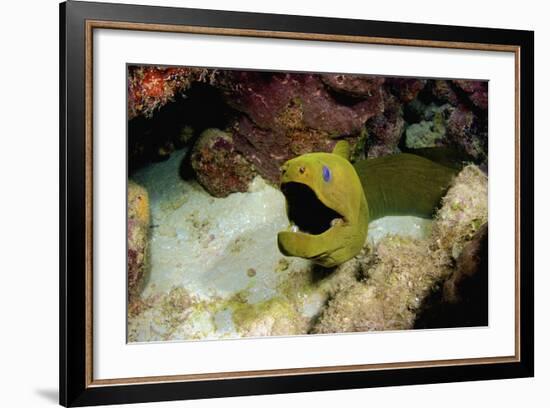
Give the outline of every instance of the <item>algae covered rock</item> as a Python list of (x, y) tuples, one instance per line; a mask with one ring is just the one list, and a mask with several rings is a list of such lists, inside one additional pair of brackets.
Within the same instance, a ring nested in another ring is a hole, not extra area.
[(476, 165), (468, 165), (460, 172), (442, 201), (442, 206), (436, 215), (432, 229), (432, 238), (431, 249), (439, 264), (450, 265), (457, 259), (467, 242), (473, 239), (476, 233), (488, 220), (488, 178)]
[(407, 148), (416, 149), (440, 146), (445, 143), (446, 131), (447, 117), (451, 108), (450, 105), (446, 105), (438, 106), (432, 105), (426, 108), (419, 123), (415, 123), (407, 127), (406, 132), (406, 139), (405, 139)]
[(433, 285), (442, 275), (446, 275), (448, 271), (439, 269), (430, 259), (427, 242), (398, 236), (388, 236), (380, 241), (375, 251), (367, 261), (369, 267), (365, 279), (343, 291), (337, 292), (319, 319), (313, 331), (319, 333), (349, 332), (379, 330), (392, 330), (412, 328), (423, 298), (429, 294)]
[(233, 192), (242, 192), (247, 191), (249, 185), (256, 173), (252, 165), (239, 153), (235, 150), (235, 146), (232, 134), (216, 129), (208, 129), (201, 134), (193, 149), (191, 156), (191, 164), (196, 174), (199, 183), (211, 194), (216, 197), (224, 197)]
[(140, 292), (143, 287), (147, 272), (148, 264), (149, 227), (150, 221), (149, 199), (147, 191), (142, 187), (134, 182), (129, 181), (128, 186), (128, 214), (127, 237), (128, 246), (127, 261), (128, 295), (130, 299), (136, 297)]

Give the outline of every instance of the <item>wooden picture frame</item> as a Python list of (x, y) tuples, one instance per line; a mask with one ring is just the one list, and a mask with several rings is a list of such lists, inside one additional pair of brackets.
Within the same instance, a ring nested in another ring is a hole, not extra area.
[[(534, 375), (534, 134), (534, 32), (525, 31), (280, 15), (68, 1), (60, 5), (60, 279), (60, 403), (65, 406), (78, 406), (312, 391), (524, 377)], [(416, 361), (380, 364), (290, 368), (286, 369), (200, 374), (175, 376), (133, 377), (118, 379), (94, 379), (93, 372), (93, 207), (93, 83), (92, 79), (93, 31), (102, 28), (121, 30), (304, 40), (436, 48), (504, 52), (514, 53), (515, 62), (515, 280), (515, 355), (450, 360)]]

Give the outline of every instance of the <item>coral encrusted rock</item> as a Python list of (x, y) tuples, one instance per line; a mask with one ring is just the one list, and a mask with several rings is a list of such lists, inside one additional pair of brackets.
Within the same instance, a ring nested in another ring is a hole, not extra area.
[(242, 192), (247, 191), (248, 186), (256, 173), (252, 165), (239, 153), (235, 149), (235, 145), (232, 134), (216, 129), (207, 129), (200, 136), (192, 151), (191, 158), (191, 164), (197, 176), (199, 183), (212, 195), (216, 197), (224, 197), (233, 192)]
[(149, 266), (148, 261), (149, 230), (150, 222), (150, 213), (148, 193), (145, 189), (134, 182), (129, 181), (128, 186), (128, 214), (127, 237), (128, 246), (127, 255), (127, 267), (128, 289), (129, 300), (132, 300), (139, 295), (144, 285), (147, 274), (147, 270)]
[(403, 109), (401, 104), (396, 97), (385, 91), (384, 94), (384, 111), (367, 122), (366, 127), (368, 135), (368, 157), (378, 157), (399, 152), (398, 145), (404, 129)]
[(216, 74), (216, 70), (209, 70), (205, 68), (181, 67), (130, 66), (128, 68), (128, 119), (143, 116), (149, 118), (160, 108), (173, 100), (176, 95), (188, 89), (194, 81), (200, 82), (213, 83)]
[[(475, 252), (480, 245), (469, 243), (479, 241), (477, 233), (487, 221), (487, 178), (476, 165), (469, 165), (458, 174), (442, 202), (442, 206), (435, 217), (432, 234), (428, 239), (417, 239), (390, 235), (380, 240), (377, 246), (363, 260), (363, 279), (341, 291), (337, 292), (322, 313), (312, 331), (316, 333), (326, 333), (360, 331), (410, 329), (414, 327), (419, 314), (423, 311), (426, 302), (439, 287), (460, 268), (463, 276), (469, 267), (460, 256), (465, 251)], [(462, 280), (460, 274), (449, 285), (453, 285)]]

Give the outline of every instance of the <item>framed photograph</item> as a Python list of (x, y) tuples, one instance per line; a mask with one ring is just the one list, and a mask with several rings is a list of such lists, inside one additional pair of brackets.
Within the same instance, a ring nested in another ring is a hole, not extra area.
[(67, 1), (60, 5), (60, 192), (60, 404), (78, 406), (522, 377), (534, 376), (533, 270), (534, 32), (525, 31)]

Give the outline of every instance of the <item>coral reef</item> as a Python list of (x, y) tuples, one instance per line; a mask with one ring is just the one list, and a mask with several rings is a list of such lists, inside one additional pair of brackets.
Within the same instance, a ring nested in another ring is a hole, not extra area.
[[(433, 80), (409, 78), (388, 78), (365, 75), (263, 72), (180, 67), (129, 66), (128, 76), (129, 154), (135, 164), (165, 159), (176, 149), (200, 144), (201, 156), (195, 155), (194, 170), (202, 185), (215, 197), (245, 191), (253, 175), (260, 175), (269, 182), (277, 186), (280, 165), (289, 159), (311, 151), (327, 152), (332, 150), (337, 139), (347, 139), (353, 147), (352, 159), (382, 156), (399, 152), (402, 148), (413, 149), (442, 146), (460, 149), (479, 164), (487, 161), (487, 82), (467, 80)], [(198, 137), (207, 127), (216, 127), (227, 132), (226, 143), (217, 151), (219, 144), (212, 143), (212, 137)], [(237, 165), (227, 178), (207, 164), (223, 162)], [(174, 122), (171, 129), (166, 127), (165, 122)], [(193, 106), (200, 107), (201, 111), (193, 111)]]
[(142, 115), (146, 117), (151, 117), (155, 111), (174, 99), (176, 95), (185, 91), (190, 87), (193, 82), (209, 82), (213, 84), (216, 71), (204, 68), (176, 67), (136, 66), (128, 66), (128, 118), (129, 120)]
[[(243, 71), (185, 67), (128, 66), (128, 147), (130, 180), (128, 187), (128, 341), (161, 341), (440, 327), (486, 324), (487, 310), (487, 176), (479, 169), (488, 163), (488, 85), (486, 81), (397, 78), (363, 75)], [(288, 227), (285, 198), (280, 190), (281, 165), (291, 159), (310, 152), (329, 152), (343, 139), (351, 144), (351, 161), (412, 151), (437, 161), (431, 154), (443, 154), (452, 162), (445, 165), (461, 170), (446, 193), (433, 220), (410, 217), (384, 217), (371, 223), (366, 243), (359, 254), (335, 268), (322, 268), (302, 258), (283, 256), (277, 246), (277, 233)]]
[[(477, 232), (487, 220), (487, 179), (477, 166), (470, 165), (460, 172), (444, 198), (441, 207), (436, 216), (430, 238), (423, 240), (397, 236), (388, 236), (382, 239), (365, 260), (363, 279), (345, 290), (337, 292), (324, 311), (313, 329), (314, 333), (327, 333), (354, 331), (412, 329), (418, 317), (425, 307), (425, 302), (452, 273), (465, 274), (456, 270), (464, 269), (464, 260), (456, 266), (456, 260), (470, 241), (474, 241)], [(454, 278), (451, 282), (457, 282), (458, 278)]]
[(128, 291), (129, 299), (132, 300), (140, 293), (144, 285), (149, 265), (148, 260), (149, 231), (150, 219), (149, 198), (146, 190), (134, 182), (129, 181), (128, 186), (128, 214), (127, 237), (128, 246), (127, 259), (127, 271)]

